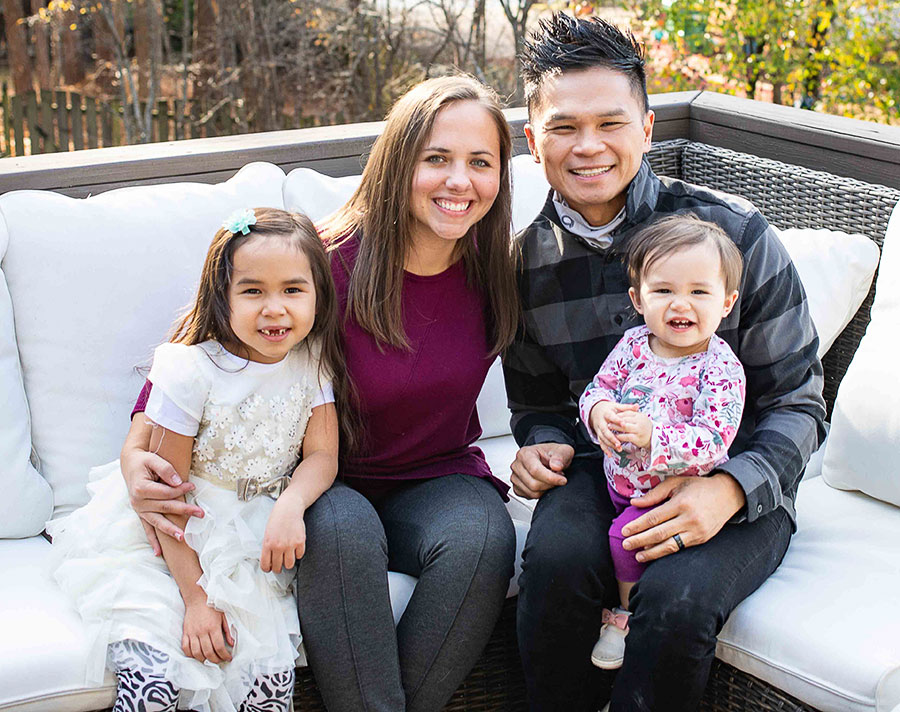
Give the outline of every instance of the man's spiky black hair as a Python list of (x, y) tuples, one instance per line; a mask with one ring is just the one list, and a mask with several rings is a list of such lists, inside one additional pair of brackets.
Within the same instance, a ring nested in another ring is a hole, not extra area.
[(530, 116), (540, 97), (541, 86), (545, 78), (567, 71), (601, 67), (620, 72), (628, 78), (635, 95), (642, 104), (645, 112), (649, 111), (649, 101), (647, 97), (644, 54), (643, 47), (630, 32), (624, 32), (612, 24), (600, 18), (579, 19), (558, 11), (548, 18), (541, 20), (537, 28), (524, 43), (520, 58), (525, 86), (525, 96)]

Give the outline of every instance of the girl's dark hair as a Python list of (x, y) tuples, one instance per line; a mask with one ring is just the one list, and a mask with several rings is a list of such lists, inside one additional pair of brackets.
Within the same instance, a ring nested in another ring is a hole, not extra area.
[(511, 246), (510, 132), (496, 93), (473, 77), (460, 75), (430, 79), (415, 86), (396, 102), (388, 114), (384, 131), (374, 144), (359, 186), (345, 206), (322, 226), (323, 237), (330, 252), (349, 239), (360, 238), (360, 249), (349, 280), (347, 312), (381, 344), (402, 348), (409, 348), (402, 322), (401, 293), (404, 263), (412, 242), (413, 221), (410, 208), (410, 192), (419, 157), (440, 110), (454, 102), (473, 101), (488, 112), (497, 128), (500, 147), (500, 189), (491, 209), (456, 246), (464, 263), (469, 283), (482, 292), (487, 306), (485, 314), (492, 354), (497, 354), (511, 342), (518, 324), (519, 304)]
[(547, 78), (564, 72), (600, 67), (623, 73), (629, 80), (635, 97), (645, 113), (650, 110), (646, 84), (644, 48), (633, 35), (600, 18), (580, 19), (558, 12), (540, 21), (537, 28), (524, 43), (520, 59), (524, 81), (525, 97), (530, 117), (539, 104), (543, 82)]
[(718, 224), (702, 220), (692, 213), (682, 213), (667, 216), (649, 225), (632, 237), (628, 245), (627, 268), (630, 286), (639, 291), (643, 276), (653, 265), (661, 259), (692, 246), (710, 242), (720, 256), (721, 272), (727, 294), (740, 288), (744, 257), (736, 245)]
[(273, 208), (255, 208), (256, 223), (249, 228), (248, 234), (236, 233), (220, 227), (213, 238), (204, 263), (195, 301), (174, 326), (170, 338), (171, 342), (195, 345), (211, 339), (241, 350), (243, 345), (234, 333), (230, 324), (229, 290), (233, 274), (235, 253), (241, 246), (254, 239), (281, 239), (299, 250), (309, 261), (316, 293), (316, 311), (313, 327), (302, 345), (309, 349), (314, 342), (321, 347), (318, 378), (320, 383), (329, 377), (333, 383), (340, 426), (341, 450), (354, 447), (357, 430), (355, 409), (347, 407), (348, 388), (344, 384), (346, 373), (336, 295), (328, 257), (314, 225), (307, 216)]

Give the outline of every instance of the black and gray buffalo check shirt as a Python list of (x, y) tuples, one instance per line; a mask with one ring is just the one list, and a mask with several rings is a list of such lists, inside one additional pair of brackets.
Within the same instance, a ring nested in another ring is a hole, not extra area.
[(721, 226), (743, 252), (744, 270), (738, 303), (717, 331), (741, 360), (747, 377), (746, 405), (739, 432), (729, 452), (732, 459), (720, 467), (736, 478), (746, 494), (746, 520), (751, 521), (783, 506), (794, 519), (794, 500), (804, 465), (824, 436), (823, 370), (816, 353), (819, 344), (800, 281), (790, 258), (764, 217), (748, 201), (676, 180), (656, 177), (645, 158), (627, 193), (625, 222), (614, 231), (612, 246), (601, 251), (562, 227), (550, 198), (534, 222), (516, 237), (522, 255), (518, 278), (523, 307), (523, 327), (503, 359), (514, 436), (520, 445), (557, 441), (575, 446), (577, 457), (596, 457), (599, 453), (578, 422), (577, 399), (625, 331), (643, 322), (630, 303), (623, 254), (631, 235), (642, 226), (664, 216), (688, 211)]

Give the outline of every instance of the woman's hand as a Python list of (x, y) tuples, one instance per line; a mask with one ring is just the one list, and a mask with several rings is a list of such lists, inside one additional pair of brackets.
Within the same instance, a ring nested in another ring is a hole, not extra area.
[(235, 642), (229, 628), (224, 613), (209, 606), (204, 599), (186, 604), (185, 618), (183, 626), (182, 649), (185, 655), (201, 662), (208, 660), (216, 664), (232, 660), (232, 656), (227, 646), (234, 646)]
[(707, 477), (669, 477), (642, 497), (630, 500), (632, 505), (643, 508), (660, 505), (629, 523), (621, 530), (625, 538), (623, 545), (626, 550), (638, 550), (636, 558), (643, 563), (676, 553), (680, 550), (673, 537), (677, 533), (686, 547), (697, 546), (709, 540), (744, 506), (746, 499), (744, 492), (736, 480), (728, 473), (720, 472)]
[(306, 534), (304, 519), (305, 506), (299, 494), (299, 487), (288, 487), (277, 500), (268, 521), (263, 540), (263, 546), (260, 559), (260, 566), (263, 571), (279, 573), (284, 569), (292, 569), (305, 552)]
[(131, 506), (140, 517), (147, 539), (157, 556), (162, 554), (155, 528), (178, 540), (183, 539), (183, 531), (163, 515), (169, 514), (202, 517), (204, 513), (199, 507), (183, 502), (184, 495), (194, 489), (194, 485), (183, 481), (173, 466), (163, 458), (148, 451), (152, 427), (142, 414), (137, 414), (133, 421), (120, 456), (120, 464), (129, 494)]

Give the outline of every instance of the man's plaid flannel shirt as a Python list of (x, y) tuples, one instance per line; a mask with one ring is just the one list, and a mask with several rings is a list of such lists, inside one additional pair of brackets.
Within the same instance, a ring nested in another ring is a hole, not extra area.
[(744, 271), (738, 303), (716, 331), (739, 356), (747, 376), (747, 399), (740, 430), (729, 452), (732, 459), (719, 468), (733, 475), (746, 494), (747, 506), (741, 517), (751, 521), (782, 506), (795, 518), (793, 503), (804, 465), (824, 436), (823, 370), (817, 355), (818, 342), (799, 277), (786, 251), (763, 216), (745, 200), (675, 180), (656, 177), (645, 158), (627, 193), (625, 222), (614, 231), (612, 246), (601, 251), (563, 228), (549, 198), (536, 220), (516, 237), (522, 255), (518, 278), (523, 307), (523, 327), (504, 357), (504, 371), (514, 434), (520, 446), (548, 442), (568, 443), (576, 447), (576, 456), (598, 457), (599, 449), (590, 442), (577, 420), (577, 399), (625, 330), (643, 322), (631, 305), (623, 257), (629, 238), (642, 226), (669, 214), (689, 211), (724, 228), (744, 254)]

